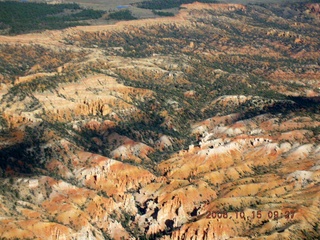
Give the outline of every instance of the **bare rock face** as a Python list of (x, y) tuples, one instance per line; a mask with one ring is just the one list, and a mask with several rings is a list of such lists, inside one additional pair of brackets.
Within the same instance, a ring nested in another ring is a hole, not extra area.
[(306, 5), (308, 9), (307, 11), (312, 14), (316, 15), (318, 18), (320, 14), (320, 4), (314, 3), (316, 4), (308, 4)]
[(184, 5), (175, 17), (120, 22), (114, 25), (82, 26), (63, 30), (15, 36), (0, 36), (0, 68), (5, 69), (0, 76), (0, 239), (232, 239), (319, 239), (320, 187), (320, 117), (319, 18), (319, 4), (263, 4), (257, 5), (192, 3)]
[[(242, 224), (260, 225), (259, 221), (253, 220), (239, 220), (238, 212), (230, 209), (237, 208), (243, 208), (246, 215), (254, 213), (254, 209), (259, 208), (266, 214), (270, 209), (263, 203), (251, 203), (263, 196), (275, 196), (280, 202), (285, 203), (286, 199), (279, 196), (285, 196), (289, 188), (299, 191), (309, 192), (308, 187), (317, 188), (314, 184), (319, 181), (318, 170), (314, 171), (309, 162), (316, 159), (319, 146), (311, 144), (297, 144), (300, 139), (296, 137), (300, 132), (291, 132), (294, 144), (286, 143), (278, 144), (282, 136), (276, 137), (264, 136), (265, 129), (256, 130), (251, 128), (254, 135), (249, 136), (240, 132), (231, 138), (225, 138), (223, 133), (232, 126), (241, 126), (239, 122), (224, 126), (224, 131), (218, 131), (223, 126), (218, 122), (215, 127), (214, 123), (202, 133), (203, 137), (198, 147), (180, 153), (172, 158), (161, 163), (158, 168), (168, 177), (181, 180), (187, 179), (192, 183), (200, 176), (214, 186), (218, 186), (216, 192), (220, 192), (219, 198), (207, 205), (199, 205), (198, 216), (226, 211), (229, 217), (225, 219), (216, 217), (209, 221), (203, 217), (198, 218), (196, 222), (187, 224), (172, 233), (175, 238), (181, 238), (192, 239), (193, 235), (202, 240), (206, 236), (212, 236), (217, 239), (226, 239), (236, 235), (244, 235), (248, 227)], [(277, 165), (277, 174), (284, 174), (285, 178), (276, 178), (270, 179), (270, 173), (263, 173), (263, 166)], [(288, 221), (283, 217), (269, 225), (263, 225), (259, 231), (270, 231), (266, 229), (287, 225)], [(301, 206), (296, 205), (292, 208), (297, 212), (296, 219), (303, 219), (299, 212), (307, 211), (311, 218), (317, 217)], [(293, 167), (294, 161), (299, 161), (299, 165), (304, 166), (312, 171), (298, 171), (288, 174)], [(270, 119), (263, 117), (254, 121), (257, 126), (261, 126)], [(271, 210), (282, 212), (283, 205), (278, 203), (278, 207), (274, 206)], [(305, 119), (304, 124), (320, 124), (308, 121), (311, 119)], [(256, 174), (260, 175), (258, 182), (251, 177)], [(310, 202), (311, 208), (317, 204), (318, 200)], [(291, 127), (281, 122), (280, 125)], [(269, 222), (274, 221), (265, 217)], [(265, 176), (267, 182), (263, 183)], [(237, 197), (238, 200), (230, 200)], [(308, 131), (303, 133), (309, 135)]]

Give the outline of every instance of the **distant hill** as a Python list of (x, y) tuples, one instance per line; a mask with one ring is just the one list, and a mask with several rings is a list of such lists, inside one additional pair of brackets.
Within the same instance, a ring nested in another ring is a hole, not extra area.
[(101, 17), (104, 12), (90, 9), (83, 9), (77, 4), (52, 4), (29, 2), (0, 2), (0, 32), (3, 34), (18, 34), (49, 29), (60, 29), (78, 25), (85, 25), (89, 24), (84, 20), (96, 19)]

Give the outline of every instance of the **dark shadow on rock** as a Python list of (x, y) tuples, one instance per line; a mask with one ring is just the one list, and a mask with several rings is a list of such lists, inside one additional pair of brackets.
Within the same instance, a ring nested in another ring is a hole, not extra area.
[[(57, 152), (51, 147), (46, 146), (47, 144), (45, 135), (45, 131), (51, 126), (42, 123), (38, 126), (32, 128), (27, 126), (25, 129), (25, 135), (22, 141), (0, 149), (0, 168), (2, 171), (2, 177), (8, 177), (8, 176), (24, 174), (31, 175), (36, 175), (40, 174), (40, 168), (42, 173), (45, 169), (45, 165), (48, 159), (50, 159), (55, 156), (57, 156)], [(8, 139), (10, 138), (8, 135)]]
[(269, 106), (267, 106), (262, 109), (257, 110), (257, 109), (247, 111), (241, 114), (241, 117), (237, 120), (242, 120), (254, 117), (263, 114), (281, 114), (279, 113), (286, 115), (292, 113), (299, 113), (297, 112), (304, 113), (315, 113), (319, 114), (320, 112), (320, 97), (301, 97), (289, 96), (283, 101), (275, 102), (275, 103)]

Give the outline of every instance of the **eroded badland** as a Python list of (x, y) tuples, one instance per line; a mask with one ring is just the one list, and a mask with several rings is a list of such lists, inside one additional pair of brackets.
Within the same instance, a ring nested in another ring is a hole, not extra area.
[[(0, 239), (9, 239), (158, 239), (319, 239), (320, 193), (320, 35), (319, 4), (255, 5), (193, 3), (183, 6), (176, 17), (121, 22), (116, 25), (77, 27), (64, 30), (14, 36), (0, 36), (0, 91), (1, 97), (0, 178)], [(219, 212), (228, 214), (227, 218), (213, 216)]]

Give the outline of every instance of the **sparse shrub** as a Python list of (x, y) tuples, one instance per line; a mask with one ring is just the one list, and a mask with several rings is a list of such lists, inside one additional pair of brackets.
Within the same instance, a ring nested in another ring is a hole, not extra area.
[(133, 16), (130, 10), (126, 9), (124, 10), (122, 10), (114, 12), (109, 14), (108, 16), (110, 19), (119, 20), (132, 20), (137, 19), (137, 18)]

